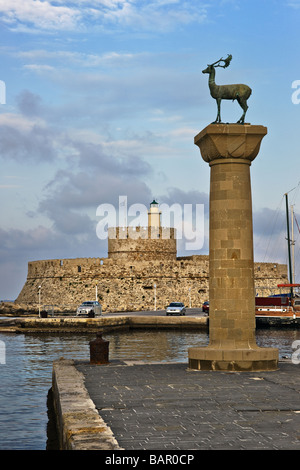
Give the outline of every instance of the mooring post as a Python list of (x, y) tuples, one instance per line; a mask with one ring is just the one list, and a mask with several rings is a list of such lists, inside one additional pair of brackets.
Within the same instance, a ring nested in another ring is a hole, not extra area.
[(93, 340), (89, 342), (90, 348), (90, 364), (108, 364), (109, 362), (109, 341), (104, 340), (102, 337), (103, 332), (101, 331), (96, 334), (96, 339)]

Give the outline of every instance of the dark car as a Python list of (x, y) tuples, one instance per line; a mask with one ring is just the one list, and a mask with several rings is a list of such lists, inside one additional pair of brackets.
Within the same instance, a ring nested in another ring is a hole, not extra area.
[(202, 306), (202, 311), (208, 314), (209, 314), (209, 301), (205, 301)]

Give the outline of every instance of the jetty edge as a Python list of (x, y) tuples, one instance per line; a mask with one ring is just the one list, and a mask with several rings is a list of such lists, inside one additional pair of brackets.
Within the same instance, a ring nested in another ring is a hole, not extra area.
[(85, 387), (83, 374), (76, 369), (74, 365), (74, 360), (69, 360), (62, 358), (53, 363), (52, 386), (53, 405), (55, 410), (59, 444), (61, 450), (122, 450), (114, 436), (110, 428), (104, 421), (99, 414)]
[(108, 316), (93, 318), (59, 317), (37, 318), (32, 317), (4, 318), (0, 318), (0, 332), (23, 333), (44, 333), (52, 332), (67, 333), (71, 332), (76, 333), (95, 333), (100, 329), (104, 331), (110, 331), (116, 329), (147, 328), (202, 328), (206, 329), (208, 324), (208, 317), (202, 316), (188, 316), (180, 317), (174, 316), (170, 317), (150, 315), (120, 315)]

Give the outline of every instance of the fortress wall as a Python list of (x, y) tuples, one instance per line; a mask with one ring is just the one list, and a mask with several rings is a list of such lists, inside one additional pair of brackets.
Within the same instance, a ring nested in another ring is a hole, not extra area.
[(33, 261), (28, 263), (28, 277), (32, 278), (39, 277), (45, 277), (74, 276), (78, 273), (83, 273), (88, 274), (98, 272), (98, 268), (105, 263), (109, 263), (109, 260), (106, 258), (75, 258), (73, 259), (59, 259), (49, 260)]
[[(102, 304), (104, 312), (123, 311), (154, 310), (155, 291), (157, 309), (163, 309), (171, 301), (183, 301), (188, 307), (191, 299), (191, 307), (201, 307), (202, 302), (209, 299), (208, 284), (209, 269), (208, 256), (201, 255), (197, 256), (181, 257), (172, 260), (167, 259), (138, 261), (134, 259), (87, 258), (48, 260), (29, 262), (27, 280), (15, 303), (23, 303), (38, 304), (38, 290), (41, 285), (41, 305), (52, 304), (60, 306), (68, 305), (75, 309), (82, 301), (95, 299), (97, 286), (98, 299)], [(287, 265), (264, 263), (255, 263), (255, 283), (257, 287), (264, 287), (270, 290), (264, 290), (264, 295), (269, 295), (277, 284), (287, 282)]]

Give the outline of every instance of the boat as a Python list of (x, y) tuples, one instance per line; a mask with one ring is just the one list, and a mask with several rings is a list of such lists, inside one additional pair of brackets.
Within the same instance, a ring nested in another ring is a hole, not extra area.
[(281, 326), (285, 325), (290, 326), (300, 326), (300, 284), (292, 283), (293, 279), (290, 248), (291, 242), (289, 231), (288, 195), (285, 193), (286, 201), (287, 234), (288, 249), (289, 269), (289, 274), (290, 282), (285, 284), (278, 284), (279, 294), (271, 295), (267, 297), (259, 296), (255, 296), (255, 314), (257, 326), (262, 325), (277, 326)]
[[(284, 292), (276, 295), (271, 295), (268, 297), (263, 297), (255, 296), (255, 309), (256, 323), (259, 325), (300, 325), (300, 298), (299, 294), (285, 293)], [(290, 283), (286, 284), (278, 284), (277, 287), (279, 290), (284, 289), (293, 290), (296, 288), (300, 288), (300, 284), (295, 284)]]

